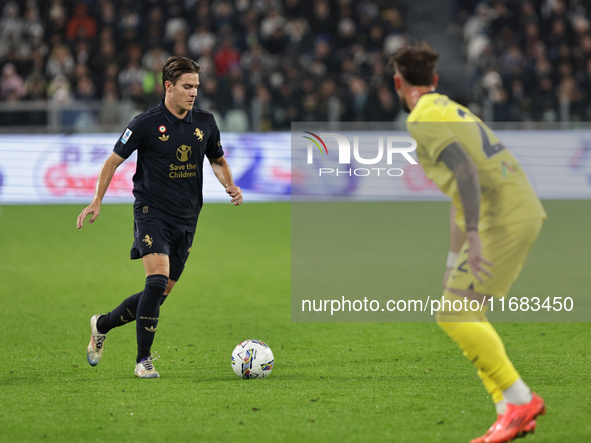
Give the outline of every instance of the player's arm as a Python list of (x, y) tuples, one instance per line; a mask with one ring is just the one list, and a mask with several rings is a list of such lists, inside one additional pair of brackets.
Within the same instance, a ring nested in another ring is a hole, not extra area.
[(460, 252), (462, 246), (466, 239), (466, 234), (460, 228), (457, 224), (455, 220), (456, 218), (457, 210), (452, 202), (450, 209), (450, 217), (449, 221), (450, 227), (450, 245), (449, 250), (457, 254)]
[(445, 148), (439, 156), (439, 160), (444, 162), (454, 174), (460, 196), (465, 217), (465, 228), (466, 232), (478, 230), (478, 226), (480, 207), (480, 188), (478, 178), (478, 172), (476, 166), (464, 150), (458, 143), (454, 142)]
[(452, 202), (450, 208), (449, 223), (450, 239), (448, 256), (446, 266), (446, 270), (443, 281), (443, 285), (445, 288), (447, 280), (463, 244), (466, 239), (466, 235), (460, 228), (455, 221), (457, 210)]
[(482, 247), (478, 231), (478, 226), (480, 207), (480, 188), (477, 167), (461, 146), (461, 145), (455, 142), (445, 148), (441, 153), (438, 159), (444, 162), (454, 174), (456, 180), (459, 193), (465, 218), (465, 224), (466, 238), (468, 242), (468, 263), (477, 279), (482, 283), (483, 279), (479, 274), (481, 272), (486, 275), (491, 276), (492, 274), (482, 266), (486, 264), (492, 267), (492, 263), (485, 260), (482, 254)]
[(214, 173), (218, 180), (224, 187), (226, 191), (232, 198), (231, 202), (236, 206), (240, 205), (243, 202), (241, 189), (234, 184), (231, 169), (224, 156), (217, 158), (208, 158)]
[(89, 225), (93, 223), (100, 213), (100, 207), (105, 194), (117, 168), (126, 160), (115, 153), (111, 153), (101, 168), (98, 174), (94, 196), (89, 206), (86, 207), (79, 215), (77, 221), (77, 228), (79, 229), (83, 227), (84, 220), (88, 215), (92, 215), (89, 221)]

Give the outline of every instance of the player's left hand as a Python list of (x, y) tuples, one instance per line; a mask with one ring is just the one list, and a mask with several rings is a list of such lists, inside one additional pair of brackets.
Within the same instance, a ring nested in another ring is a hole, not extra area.
[(242, 204), (243, 201), (241, 188), (235, 185), (232, 185), (225, 188), (227, 194), (229, 194), (232, 199), (231, 201), (235, 207), (239, 205)]
[(467, 233), (468, 249), (468, 263), (474, 276), (475, 276), (481, 284), (484, 280), (479, 273), (481, 273), (489, 277), (492, 277), (492, 273), (482, 265), (493, 266), (493, 263), (490, 262), (483, 257), (481, 240), (477, 231), (470, 231)]

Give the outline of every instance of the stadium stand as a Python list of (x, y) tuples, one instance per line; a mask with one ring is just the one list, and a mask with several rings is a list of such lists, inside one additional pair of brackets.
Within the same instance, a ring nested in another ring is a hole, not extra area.
[(457, 22), (463, 35), (465, 53), (471, 76), (471, 90), (474, 101), (473, 105), (489, 109), (489, 120), (508, 122), (520, 121), (551, 122), (563, 121), (582, 122), (591, 120), (591, 36), (590, 29), (591, 9), (588, 1), (578, 0), (475, 1), (467, 0), (457, 0)]
[[(401, 0), (321, 0), (312, 2), (301, 0), (147, 0), (140, 3), (132, 0), (6, 0), (0, 2), (0, 95), (0, 126), (40, 125), (44, 128), (82, 130), (111, 125), (119, 131), (120, 122), (158, 102), (163, 95), (159, 70), (163, 61), (171, 54), (193, 57), (204, 67), (198, 105), (215, 112), (225, 130), (246, 129), (260, 131), (289, 129), (291, 121), (326, 120), (362, 121), (370, 119), (391, 121), (397, 117), (399, 106), (392, 90), (391, 76), (385, 72), (385, 63), (389, 55), (405, 41), (405, 3)], [(62, 110), (56, 115), (46, 112), (48, 108)]]
[[(28, 131), (64, 131), (120, 130), (121, 122), (157, 103), (164, 96), (159, 76), (162, 63), (171, 54), (191, 56), (204, 67), (198, 105), (215, 113), (224, 130), (288, 130), (292, 121), (394, 121), (402, 118), (389, 73), (385, 68), (387, 57), (410, 39), (432, 38), (437, 33), (436, 47), (450, 63), (442, 67), (442, 89), (489, 121), (588, 121), (591, 117), (591, 9), (584, 0), (453, 0), (421, 2), (425, 8), (403, 0), (235, 0), (144, 0), (139, 8), (134, 0), (0, 0), (0, 131), (26, 127)], [(457, 59), (461, 42), (465, 60)]]

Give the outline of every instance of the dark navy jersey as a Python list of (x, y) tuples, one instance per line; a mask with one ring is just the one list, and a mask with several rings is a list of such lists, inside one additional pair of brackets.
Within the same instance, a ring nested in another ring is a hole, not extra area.
[(195, 232), (197, 219), (203, 203), (202, 189), (203, 185), (203, 168), (204, 156), (214, 159), (224, 155), (220, 140), (219, 130), (212, 114), (195, 108), (182, 119), (175, 117), (161, 101), (159, 105), (135, 117), (115, 145), (114, 152), (126, 160), (136, 148), (138, 152), (136, 173), (133, 178), (135, 199), (134, 212), (136, 219), (157, 218), (187, 231)]

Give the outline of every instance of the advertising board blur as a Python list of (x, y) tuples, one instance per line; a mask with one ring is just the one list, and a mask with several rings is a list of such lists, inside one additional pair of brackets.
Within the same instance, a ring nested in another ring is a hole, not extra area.
[[(292, 133), (227, 133), (222, 135), (222, 143), (236, 182), (243, 189), (245, 201), (288, 201), (296, 191), (299, 199), (306, 196), (305, 189), (314, 189), (313, 199), (347, 198), (365, 200), (437, 200), (446, 198), (424, 175), (420, 166), (406, 162), (400, 166), (402, 173), (381, 180), (378, 188), (370, 177), (342, 175), (334, 179), (334, 186), (319, 189), (313, 176), (302, 174), (291, 161), (298, 153), (293, 151)], [(102, 164), (110, 154), (119, 134), (0, 135), (0, 204), (87, 203), (93, 195), (97, 174)], [(551, 130), (545, 131), (505, 130), (496, 132), (525, 170), (537, 193), (542, 199), (591, 199), (591, 130)], [(132, 202), (132, 180), (137, 160), (135, 154), (118, 168), (105, 198), (105, 202)], [(204, 168), (204, 201), (227, 201), (227, 196), (208, 166)], [(396, 135), (408, 137), (408, 133), (399, 130)]]

